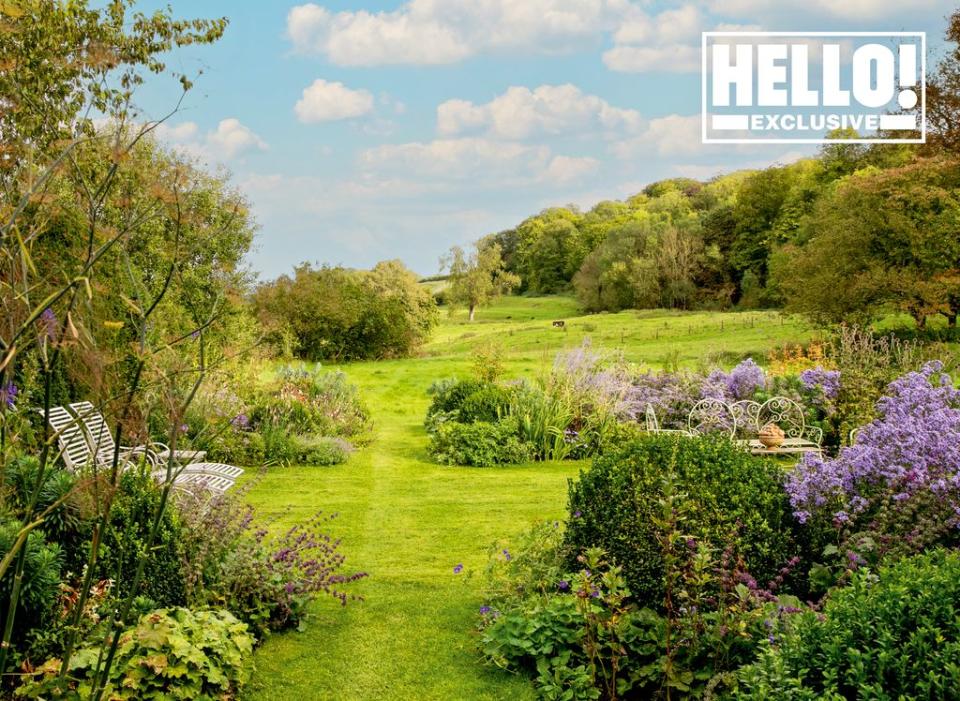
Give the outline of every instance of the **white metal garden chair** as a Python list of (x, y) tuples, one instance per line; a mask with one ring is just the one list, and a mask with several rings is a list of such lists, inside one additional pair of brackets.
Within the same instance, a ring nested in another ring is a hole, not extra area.
[(651, 403), (647, 403), (645, 410), (645, 427), (648, 432), (656, 434), (672, 434), (691, 435), (688, 431), (681, 429), (664, 429), (660, 427), (659, 421), (654, 408)]
[[(86, 412), (82, 415), (73, 407), (51, 407), (49, 421), (56, 435), (64, 463), (69, 470), (76, 471), (86, 466), (111, 467), (116, 449), (116, 444), (102, 415), (88, 402), (76, 403)], [(148, 464), (155, 479), (163, 481), (173, 476), (175, 486), (199, 485), (216, 492), (223, 492), (234, 486), (235, 480), (244, 471), (238, 467), (216, 463), (197, 463), (178, 465), (172, 461), (169, 451), (165, 460), (159, 457), (165, 446), (158, 451), (151, 446), (120, 446), (119, 456), (121, 469), (126, 469), (142, 460)]]
[(803, 408), (795, 401), (787, 397), (777, 396), (768, 400), (761, 406), (758, 418), (758, 426), (762, 427), (771, 423), (778, 425), (784, 432), (787, 440), (800, 445), (812, 445), (820, 448), (823, 438), (823, 431), (820, 427), (806, 425)]
[(779, 427), (785, 434), (782, 443), (773, 447), (767, 447), (756, 437), (741, 441), (753, 454), (772, 454), (783, 455), (811, 453), (822, 455), (822, 446), (823, 432), (819, 427), (806, 425), (803, 408), (795, 401), (787, 397), (777, 396), (768, 400), (761, 405), (750, 401), (735, 403), (731, 408), (735, 415), (748, 416), (751, 422), (750, 428), (758, 436), (763, 427), (773, 424)]
[(688, 417), (688, 429), (690, 433), (702, 435), (712, 433), (723, 433), (731, 438), (735, 437), (737, 426), (736, 418), (730, 407), (720, 399), (708, 398), (699, 401), (693, 408)]

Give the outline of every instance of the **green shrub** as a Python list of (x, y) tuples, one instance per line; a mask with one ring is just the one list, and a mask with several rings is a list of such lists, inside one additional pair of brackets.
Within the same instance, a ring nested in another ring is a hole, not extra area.
[(160, 606), (174, 606), (184, 604), (186, 594), (181, 567), (183, 542), (180, 524), (175, 509), (169, 507), (164, 509), (157, 535), (152, 545), (148, 545), (149, 535), (161, 500), (161, 489), (146, 470), (131, 469), (124, 472), (119, 479), (119, 489), (112, 504), (109, 527), (103, 536), (101, 550), (97, 565), (98, 579), (112, 579), (118, 583), (114, 592), (119, 598), (127, 594), (126, 589), (141, 560), (145, 566), (137, 595), (146, 597)]
[(960, 554), (940, 550), (899, 561), (874, 573), (864, 570), (854, 575), (848, 586), (832, 591), (821, 614), (807, 613), (795, 617), (778, 643), (767, 648), (753, 665), (741, 669), (739, 699), (839, 700), (844, 699), (956, 699), (960, 682)]
[(503, 464), (517, 464), (527, 462), (532, 459), (532, 451), (530, 445), (522, 441), (517, 434), (517, 423), (515, 419), (507, 419), (496, 423), (480, 422), (470, 423), (448, 422), (441, 424), (431, 438), (429, 450), (434, 459), (441, 464), (486, 467)]
[(496, 422), (508, 415), (511, 401), (512, 394), (508, 389), (495, 385), (490, 384), (483, 386), (467, 396), (463, 401), (458, 411), (458, 420), (463, 423), (471, 423), (480, 421), (489, 422)]
[(559, 591), (558, 583), (564, 580), (564, 575), (567, 571), (568, 553), (563, 543), (564, 533), (559, 522), (539, 522), (509, 543), (500, 542), (493, 546), (484, 579), (484, 600), (489, 607), (505, 610), (528, 598), (546, 597)]
[(510, 411), (517, 421), (521, 437), (533, 446), (537, 458), (545, 460), (562, 460), (569, 456), (576, 446), (579, 435), (567, 432), (575, 416), (568, 398), (559, 393), (555, 394), (530, 385), (522, 385), (515, 391)]
[[(43, 625), (53, 616), (59, 596), (60, 575), (63, 556), (59, 544), (45, 542), (43, 531), (36, 529), (31, 532), (26, 541), (24, 574), (20, 589), (16, 617), (15, 642), (29, 629)], [(24, 523), (12, 517), (2, 517), (0, 521), (0, 552), (6, 554), (10, 551)], [(0, 610), (6, 612), (9, 606), (13, 583), (13, 568), (10, 568), (0, 580)]]
[(434, 382), (428, 391), (433, 398), (427, 413), (428, 420), (436, 415), (448, 415), (455, 420), (459, 420), (459, 413), (462, 406), (468, 397), (488, 385), (478, 380), (466, 380), (448, 379)]
[(193, 445), (198, 449), (208, 450), (208, 457), (228, 464), (246, 466), (259, 466), (266, 460), (266, 447), (264, 437), (260, 432), (239, 430), (232, 427), (224, 430), (211, 440), (206, 442), (195, 441)]
[(359, 396), (358, 387), (350, 383), (343, 372), (322, 370), (319, 365), (312, 368), (287, 367), (280, 370), (278, 374), (279, 380), (276, 388), (260, 397), (256, 406), (250, 410), (250, 424), (255, 427), (265, 424), (284, 427), (293, 433), (303, 434), (308, 433), (336, 436), (356, 436), (367, 428), (368, 411)]
[[(156, 610), (142, 616), (136, 625), (122, 632), (114, 663), (110, 669), (103, 699), (192, 699), (213, 701), (233, 697), (249, 678), (248, 660), (255, 640), (246, 626), (227, 611), (193, 611), (182, 608)], [(38, 699), (53, 697), (79, 701), (90, 697), (91, 685), (101, 654), (100, 645), (78, 649), (71, 659), (69, 671), (69, 688), (64, 691), (57, 677), (61, 661), (53, 658), (39, 668), (33, 678), (17, 690), (18, 697)]]
[(297, 455), (297, 463), (306, 465), (329, 466), (345, 463), (354, 451), (353, 446), (347, 441), (341, 438), (309, 435), (295, 436), (293, 442)]
[(746, 569), (762, 584), (772, 580), (794, 554), (794, 523), (782, 483), (781, 472), (774, 462), (753, 457), (729, 441), (704, 437), (693, 438), (663, 435), (638, 438), (595, 458), (592, 467), (580, 473), (579, 481), (570, 483), (567, 545), (574, 554), (593, 546), (602, 547), (623, 570), (631, 593), (643, 606), (660, 607), (663, 597), (664, 568), (660, 546), (658, 520), (664, 473), (673, 468), (678, 506), (685, 513), (684, 532), (695, 541), (704, 541), (716, 551), (731, 543), (745, 560)]

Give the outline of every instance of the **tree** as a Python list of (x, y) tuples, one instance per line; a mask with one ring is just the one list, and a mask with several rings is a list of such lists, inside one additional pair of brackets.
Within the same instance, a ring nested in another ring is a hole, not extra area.
[(957, 234), (960, 223), (960, 159), (923, 159), (905, 167), (888, 170), (866, 169), (842, 181), (836, 191), (822, 198), (805, 224), (805, 243), (790, 245), (772, 259), (774, 274), (786, 296), (788, 308), (823, 321), (867, 321), (892, 308), (909, 313), (921, 328), (929, 315), (943, 313), (954, 325), (960, 309), (960, 244)]
[(960, 154), (960, 10), (956, 10), (949, 18), (946, 39), (954, 45), (940, 62), (928, 80), (926, 88), (927, 122), (927, 149), (935, 151), (942, 150)]
[(447, 296), (452, 308), (459, 306), (467, 307), (470, 321), (474, 320), (476, 308), (487, 304), (494, 299), (521, 285), (519, 276), (506, 270), (503, 260), (499, 244), (484, 239), (476, 244), (473, 252), (468, 255), (459, 245), (452, 248), (446, 257), (440, 260), (442, 269), (448, 271), (450, 276), (450, 285)]
[(398, 261), (381, 262), (370, 271), (324, 266), (317, 269), (304, 263), (295, 269), (293, 277), (285, 276), (259, 286), (253, 296), (253, 306), (260, 321), (275, 340), (293, 337), (296, 355), (311, 360), (331, 359), (340, 360), (398, 357), (407, 355), (425, 341), (437, 320), (436, 306), (428, 290), (418, 284), (416, 276)]
[[(106, 115), (118, 121), (129, 121), (132, 116), (132, 95), (143, 80), (143, 72), (162, 73), (166, 67), (163, 58), (172, 48), (195, 43), (211, 43), (220, 38), (228, 22), (225, 18), (210, 20), (174, 20), (168, 8), (149, 15), (129, 12), (135, 0), (114, 0), (95, 10), (82, 1), (39, 0), (4, 0), (0, 5), (0, 93), (3, 97), (0, 124), (5, 158), (0, 164), (11, 164), (28, 152), (61, 151), (62, 141), (95, 135), (95, 115)], [(176, 74), (185, 89), (191, 85), (188, 76)]]

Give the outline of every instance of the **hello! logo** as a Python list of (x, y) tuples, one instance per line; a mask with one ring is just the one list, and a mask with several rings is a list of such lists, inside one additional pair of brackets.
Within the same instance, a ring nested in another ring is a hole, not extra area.
[(926, 37), (924, 32), (704, 32), (702, 38), (702, 143), (925, 143), (926, 134), (925, 94)]

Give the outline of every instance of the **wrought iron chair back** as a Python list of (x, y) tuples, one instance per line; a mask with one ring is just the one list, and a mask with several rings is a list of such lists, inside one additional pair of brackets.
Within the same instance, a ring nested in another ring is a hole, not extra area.
[(688, 417), (688, 429), (693, 434), (724, 433), (732, 438), (736, 435), (737, 421), (735, 415), (727, 404), (718, 399), (707, 398), (700, 401), (694, 406)]

